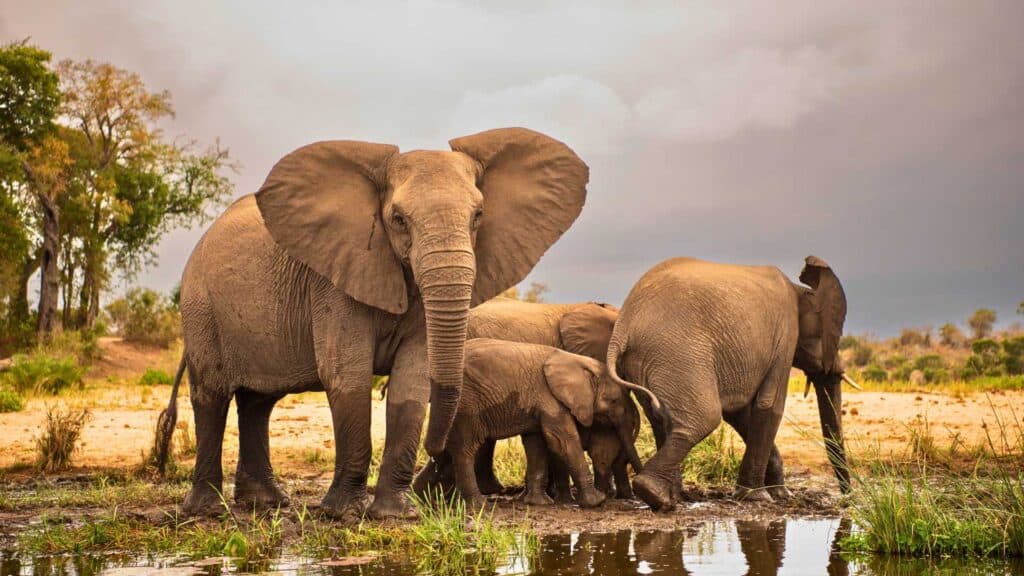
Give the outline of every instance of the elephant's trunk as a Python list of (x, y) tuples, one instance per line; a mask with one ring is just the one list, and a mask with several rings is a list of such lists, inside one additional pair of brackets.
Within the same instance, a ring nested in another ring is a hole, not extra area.
[(472, 252), (460, 250), (445, 250), (428, 253), (420, 261), (418, 283), (422, 294), (426, 325), (428, 371), (431, 387), (431, 410), (425, 443), (428, 454), (436, 457), (442, 453), (457, 409), (463, 377), (464, 353), (468, 315), (475, 276), (475, 259)]
[(850, 489), (850, 473), (846, 459), (841, 420), (842, 401), (841, 394), (841, 374), (821, 374), (810, 378), (814, 384), (817, 400), (819, 415), (828, 458), (839, 483), (841, 491), (846, 494)]

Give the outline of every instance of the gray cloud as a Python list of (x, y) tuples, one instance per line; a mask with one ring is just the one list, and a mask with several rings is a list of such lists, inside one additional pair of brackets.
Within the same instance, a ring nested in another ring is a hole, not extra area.
[[(851, 330), (890, 333), (904, 325), (934, 324), (963, 318), (978, 305), (995, 306), (1006, 320), (1024, 294), (1023, 214), (1024, 150), (1024, 41), (1019, 33), (1024, 7), (1013, 1), (969, 3), (897, 2), (882, 9), (859, 2), (695, 3), (562, 2), (478, 3), (448, 1), (312, 3), (166, 1), (137, 3), (0, 0), (0, 40), (31, 38), (60, 57), (97, 58), (140, 72), (150, 86), (172, 91), (178, 115), (167, 131), (209, 141), (219, 136), (243, 165), (236, 181), (239, 195), (255, 190), (276, 158), (316, 138), (350, 138), (394, 142), (403, 148), (442, 147), (450, 137), (500, 125), (521, 124), (549, 133), (574, 145), (592, 167), (588, 205), (577, 224), (530, 276), (551, 285), (554, 299), (601, 299), (618, 303), (641, 272), (666, 256), (689, 255), (739, 262), (775, 263), (794, 276), (807, 252), (830, 260), (848, 288)], [(165, 290), (174, 284), (201, 230), (173, 232), (161, 245), (159, 266), (146, 272), (139, 281)]]

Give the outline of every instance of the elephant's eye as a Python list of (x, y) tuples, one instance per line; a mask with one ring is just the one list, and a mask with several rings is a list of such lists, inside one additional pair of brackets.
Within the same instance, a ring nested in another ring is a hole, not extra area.
[(406, 222), (404, 217), (399, 212), (395, 211), (392, 215), (391, 219), (393, 224), (396, 228), (403, 229), (406, 227)]
[(478, 209), (474, 214), (472, 222), (472, 226), (475, 230), (480, 224), (483, 216), (483, 209)]

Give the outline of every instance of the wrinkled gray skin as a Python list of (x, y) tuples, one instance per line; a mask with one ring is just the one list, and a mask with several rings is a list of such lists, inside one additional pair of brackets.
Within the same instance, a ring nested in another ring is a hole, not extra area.
[[(433, 455), (442, 453), (458, 401), (463, 375), (463, 351), (469, 309), (522, 280), (548, 247), (571, 225), (583, 206), (588, 169), (566, 145), (530, 130), (514, 128), (494, 130), (453, 140), (452, 151), (399, 152), (395, 146), (347, 141), (326, 141), (301, 148), (279, 161), (258, 193), (238, 200), (213, 224), (196, 247), (185, 270), (181, 290), (181, 310), (197, 442), (193, 485), (182, 506), (186, 514), (220, 511), (221, 449), (228, 404), (237, 399), (240, 447), (234, 499), (264, 507), (288, 504), (288, 497), (274, 480), (269, 455), (268, 422), (275, 401), (292, 392), (326, 390), (332, 414), (336, 452), (334, 479), (320, 505), (327, 514), (343, 518), (408, 516), (413, 513), (405, 496), (410, 483), (428, 399), (433, 404), (424, 447)], [(389, 374), (391, 379), (383, 460), (372, 506), (366, 511), (369, 457), (372, 374)], [(172, 398), (160, 430), (173, 430), (176, 398)], [(157, 443), (167, 446), (169, 433)]]
[[(617, 307), (595, 302), (568, 304), (533, 303), (498, 297), (471, 310), (468, 329), (468, 338), (486, 338), (546, 345), (590, 357), (603, 362), (606, 357), (608, 344), (617, 315)], [(580, 427), (579, 432), (584, 448), (590, 455), (597, 488), (606, 494), (629, 499), (632, 495), (627, 470), (627, 457), (617, 430), (598, 422), (589, 428)], [(487, 440), (478, 453), (476, 463), (478, 486), (483, 494), (497, 494), (505, 490), (493, 473), (494, 440)], [(422, 494), (432, 486), (447, 490), (455, 478), (450, 468), (441, 469), (433, 461), (417, 475), (413, 485), (414, 490)], [(549, 482), (548, 493), (558, 501), (571, 501), (568, 471), (562, 463), (550, 458), (552, 467), (548, 475)], [(631, 418), (637, 425), (632, 435), (633, 442), (639, 430), (639, 414), (631, 399), (627, 398), (626, 409), (632, 411)]]
[[(471, 339), (466, 342), (465, 377), (459, 404), (446, 449), (454, 470), (456, 487), (469, 506), (475, 508), (485, 503), (476, 481), (475, 461), (478, 450), (488, 440), (495, 440), (522, 435), (527, 457), (527, 492), (524, 501), (535, 506), (552, 502), (546, 493), (549, 452), (564, 462), (578, 490), (577, 499), (582, 506), (598, 506), (606, 497), (595, 488), (583, 451), (576, 424), (589, 427), (597, 420), (618, 431), (620, 435), (628, 438), (635, 426), (626, 407), (629, 397), (628, 389), (612, 380), (603, 362), (547, 346), (489, 339)], [(640, 462), (632, 442), (624, 443), (630, 463), (640, 470)]]
[(632, 484), (635, 492), (655, 510), (669, 510), (681, 495), (680, 465), (693, 446), (712, 432), (723, 418), (740, 434), (746, 445), (737, 483), (737, 497), (767, 500), (788, 497), (781, 458), (774, 440), (783, 414), (791, 365), (805, 370), (817, 393), (820, 419), (831, 463), (844, 492), (850, 484), (842, 439), (840, 385), (842, 370), (838, 357), (838, 344), (846, 311), (846, 301), (839, 281), (824, 261), (810, 256), (800, 277), (810, 288), (791, 283), (776, 267), (727, 265), (682, 258), (669, 260), (654, 267), (636, 283), (620, 311), (608, 352), (607, 362), (614, 375), (650, 389), (661, 402), (660, 410), (639, 397), (655, 432), (658, 450)]

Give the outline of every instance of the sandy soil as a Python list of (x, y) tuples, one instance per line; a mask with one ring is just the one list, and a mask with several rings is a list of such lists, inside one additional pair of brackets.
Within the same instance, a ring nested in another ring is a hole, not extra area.
[[(169, 398), (170, 386), (140, 386), (135, 381), (147, 367), (154, 366), (173, 374), (177, 364), (177, 352), (142, 349), (113, 340), (106, 340), (104, 358), (91, 369), (86, 390), (51, 399), (33, 399), (21, 413), (0, 414), (0, 468), (33, 460), (35, 440), (44, 425), (47, 405), (56, 402), (88, 407), (93, 414), (83, 433), (76, 464), (83, 467), (127, 467), (139, 463), (142, 454), (150, 448), (157, 416)], [(1012, 407), (1024, 403), (1024, 392), (999, 392), (958, 397), (939, 394), (864, 392), (844, 392), (847, 441), (854, 454), (871, 452), (882, 456), (906, 454), (912, 429), (927, 421), (936, 440), (944, 446), (956, 435), (968, 448), (985, 440), (996, 413), (1005, 423), (1013, 421)], [(325, 474), (333, 457), (333, 439), (327, 401), (322, 392), (288, 396), (276, 407), (271, 425), (271, 442), (275, 467), (283, 474), (309, 478)], [(786, 416), (779, 433), (778, 443), (790, 475), (796, 479), (820, 476), (827, 478), (827, 464), (821, 444), (815, 397), (792, 393), (787, 400)], [(233, 467), (237, 456), (237, 426), (233, 408), (229, 416), (225, 444), (225, 467)], [(383, 444), (386, 406), (374, 397), (372, 435), (376, 446)], [(179, 398), (179, 423), (191, 424), (192, 415), (187, 393)], [(1024, 409), (1015, 416), (1024, 416)]]

